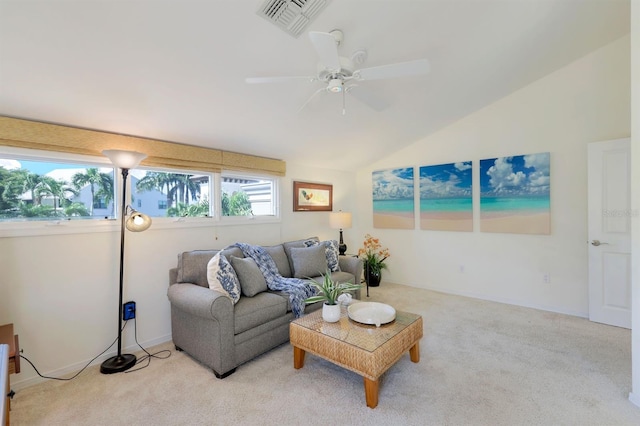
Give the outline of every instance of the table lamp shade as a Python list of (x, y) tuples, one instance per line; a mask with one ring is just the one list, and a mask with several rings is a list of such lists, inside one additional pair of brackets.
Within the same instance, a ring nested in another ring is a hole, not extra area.
[(333, 229), (344, 229), (351, 228), (352, 224), (352, 217), (351, 213), (347, 212), (342, 212), (338, 212), (330, 213), (330, 227)]

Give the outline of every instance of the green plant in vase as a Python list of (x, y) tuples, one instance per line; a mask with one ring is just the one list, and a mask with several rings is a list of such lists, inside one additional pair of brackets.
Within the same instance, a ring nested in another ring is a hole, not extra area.
[(346, 294), (361, 288), (361, 284), (345, 283), (341, 283), (332, 279), (331, 272), (327, 270), (322, 276), (322, 282), (311, 279), (308, 281), (316, 290), (316, 295), (309, 297), (304, 302), (308, 304), (323, 301), (323, 319), (328, 322), (337, 322), (340, 318), (340, 306), (338, 303), (338, 299), (341, 295)]

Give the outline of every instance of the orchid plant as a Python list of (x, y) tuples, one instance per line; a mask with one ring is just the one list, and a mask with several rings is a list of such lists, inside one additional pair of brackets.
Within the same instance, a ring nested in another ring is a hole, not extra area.
[(373, 237), (369, 234), (366, 234), (363, 246), (358, 252), (358, 257), (363, 258), (364, 267), (369, 269), (373, 274), (380, 274), (381, 270), (387, 268), (387, 266), (384, 262), (390, 255), (388, 248), (383, 248), (378, 239)]

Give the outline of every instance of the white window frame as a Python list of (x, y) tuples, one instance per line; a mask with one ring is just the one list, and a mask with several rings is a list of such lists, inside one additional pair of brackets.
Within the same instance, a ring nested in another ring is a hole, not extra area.
[[(163, 171), (171, 170), (178, 173), (197, 174), (209, 174), (211, 179), (210, 192), (210, 200), (213, 200), (213, 215), (209, 217), (189, 217), (173, 218), (154, 217), (152, 229), (160, 229), (191, 228), (212, 226), (243, 225), (274, 223), (281, 222), (281, 208), (279, 194), (280, 178), (275, 176), (227, 171), (220, 173), (201, 172), (192, 170), (166, 169), (151, 167), (142, 167), (146, 170)], [(122, 175), (120, 170), (114, 167), (108, 158), (50, 151), (44, 151), (0, 146), (0, 156), (2, 157), (34, 161), (70, 163), (77, 163), (81, 165), (95, 165), (99, 167), (105, 167), (114, 168), (114, 189), (116, 193), (114, 197), (117, 213), (115, 219), (57, 220), (0, 222), (0, 238), (10, 237), (73, 234), (105, 232), (112, 232), (120, 230), (119, 213), (121, 201)], [(221, 216), (221, 191), (222, 173), (226, 176), (233, 176), (271, 180), (273, 184), (273, 190), (274, 216)], [(127, 179), (127, 184), (131, 190), (131, 179)]]
[[(219, 189), (216, 193), (216, 207), (215, 212), (216, 216), (222, 223), (235, 225), (240, 224), (263, 223), (272, 223), (279, 222), (281, 218), (280, 211), (280, 203), (279, 194), (280, 178), (273, 176), (269, 176), (261, 174), (245, 173), (234, 171), (226, 171), (224, 170), (220, 173), (216, 173), (218, 180), (215, 187)], [(249, 178), (268, 180), (272, 182), (272, 201), (274, 208), (274, 214), (268, 216), (264, 215), (256, 216), (221, 216), (222, 179), (223, 175), (228, 177)]]

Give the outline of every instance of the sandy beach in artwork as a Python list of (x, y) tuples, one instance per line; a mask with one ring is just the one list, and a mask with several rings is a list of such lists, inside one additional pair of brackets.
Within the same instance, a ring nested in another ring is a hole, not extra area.
[(472, 210), (467, 212), (421, 212), (420, 217), (420, 230), (426, 230), (453, 231), (473, 231), (473, 214)]
[(415, 221), (414, 217), (412, 213), (401, 213), (393, 214), (387, 213), (383, 214), (379, 213), (373, 213), (373, 224), (374, 228), (404, 229), (415, 229)]
[(481, 213), (480, 224), (480, 232), (510, 233), (527, 234), (543, 234), (547, 235), (551, 233), (551, 226), (550, 213), (532, 212), (520, 212), (517, 214)]

